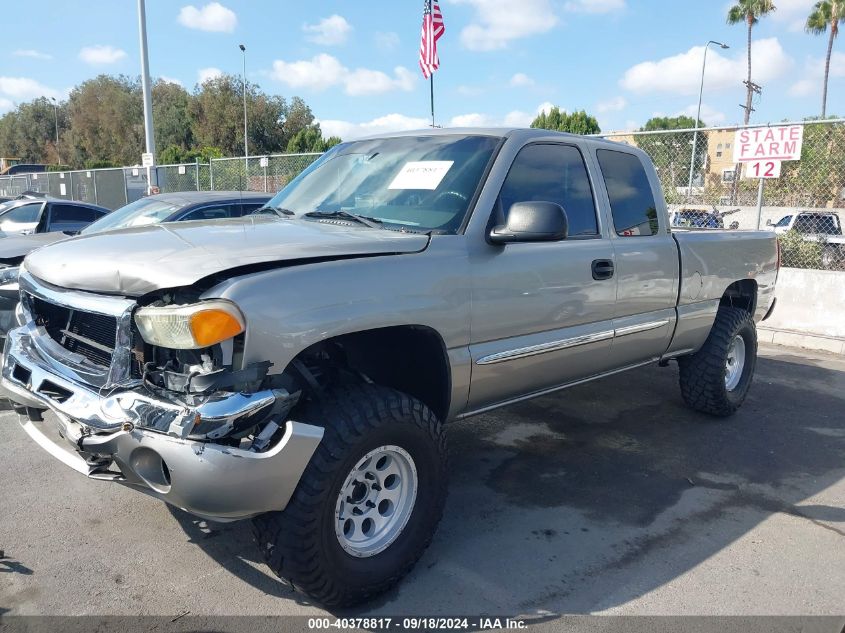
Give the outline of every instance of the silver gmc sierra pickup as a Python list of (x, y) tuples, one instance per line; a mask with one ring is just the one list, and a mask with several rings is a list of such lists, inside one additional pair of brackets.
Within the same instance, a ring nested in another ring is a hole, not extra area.
[(126, 229), (70, 239), (32, 252), (19, 269), (20, 308), (4, 347), (2, 389), (21, 415), (22, 429), (56, 458), (90, 478), (129, 486), (208, 520), (252, 519), (260, 550), (275, 573), (325, 605), (352, 605), (388, 589), (412, 567), (431, 540), (444, 508), (447, 468), (444, 423), (648, 363), (678, 361), (682, 397), (692, 409), (725, 417), (741, 406), (753, 378), (757, 349), (755, 324), (771, 312), (780, 259), (773, 232), (672, 230), (657, 174), (646, 153), (627, 145), (540, 130), (458, 129), (401, 133), (345, 143), (327, 152), (272, 199), (260, 215), (213, 222), (202, 221)]

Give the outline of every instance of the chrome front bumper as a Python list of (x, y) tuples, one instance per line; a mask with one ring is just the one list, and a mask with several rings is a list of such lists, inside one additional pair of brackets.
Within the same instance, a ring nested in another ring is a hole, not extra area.
[[(22, 419), (22, 427), (39, 445), (68, 466), (92, 478), (115, 481), (137, 489), (201, 517), (220, 521), (241, 519), (285, 507), (323, 434), (323, 428), (287, 420), (283, 438), (264, 453), (185, 438), (191, 422), (200, 419), (236, 419), (272, 406), (280, 392), (267, 390), (251, 394), (230, 394), (194, 408), (161, 400), (139, 390), (109, 390), (103, 394), (64, 375), (45, 359), (31, 343), (29, 331), (25, 326), (10, 331), (5, 343), (0, 393), (19, 405), (35, 409), (47, 409), (56, 414), (59, 435), (65, 440), (54, 441), (42, 426), (50, 423)], [(150, 419), (166, 421), (167, 432), (148, 431), (137, 425)]]

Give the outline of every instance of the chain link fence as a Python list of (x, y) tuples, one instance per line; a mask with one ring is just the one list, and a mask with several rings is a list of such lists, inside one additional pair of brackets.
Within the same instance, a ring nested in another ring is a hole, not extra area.
[[(233, 158), (213, 159), (208, 163), (193, 163), (156, 166), (154, 177), (160, 192), (245, 190), (274, 193), (282, 188), (321, 155), (320, 153), (305, 153)], [(148, 169), (141, 167), (81, 170), (0, 176), (0, 196), (14, 197), (29, 192), (70, 200), (84, 201), (115, 209), (140, 198), (146, 194), (148, 187)]]
[(842, 229), (842, 220), (845, 216), (845, 119), (775, 124), (803, 126), (803, 142), (800, 161), (784, 161), (778, 178), (758, 178), (748, 164), (733, 162), (737, 130), (766, 128), (770, 126), (722, 127), (665, 131), (614, 133), (601, 135), (607, 139), (626, 143), (643, 149), (654, 160), (669, 207), (673, 226), (697, 229), (767, 229), (776, 231), (781, 245), (782, 266), (845, 271), (845, 240)]

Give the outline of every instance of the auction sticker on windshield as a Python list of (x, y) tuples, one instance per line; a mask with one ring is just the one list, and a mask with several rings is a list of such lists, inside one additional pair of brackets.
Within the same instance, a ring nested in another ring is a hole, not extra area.
[(435, 190), (453, 165), (454, 161), (412, 161), (405, 164), (389, 186), (390, 190), (404, 189), (421, 190)]

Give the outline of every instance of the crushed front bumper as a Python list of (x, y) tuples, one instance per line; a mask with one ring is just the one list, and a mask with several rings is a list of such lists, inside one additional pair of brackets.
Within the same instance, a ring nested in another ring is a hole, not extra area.
[(178, 406), (137, 390), (111, 390), (105, 395), (62, 374), (32, 344), (26, 327), (10, 330), (5, 344), (0, 392), (19, 406), (54, 412), (61, 439), (55, 442), (46, 426), (52, 422), (34, 421), (31, 416), (21, 418), (22, 427), (39, 445), (65, 464), (92, 478), (113, 481), (132, 487), (201, 517), (221, 521), (241, 519), (285, 507), (323, 434), (323, 428), (287, 420), (282, 439), (265, 452), (256, 452), (139, 428), (139, 417), (174, 420), (178, 430), (180, 420), (245, 417), (270, 406), (280, 394), (272, 390), (249, 394), (229, 394), (214, 400), (211, 408)]

